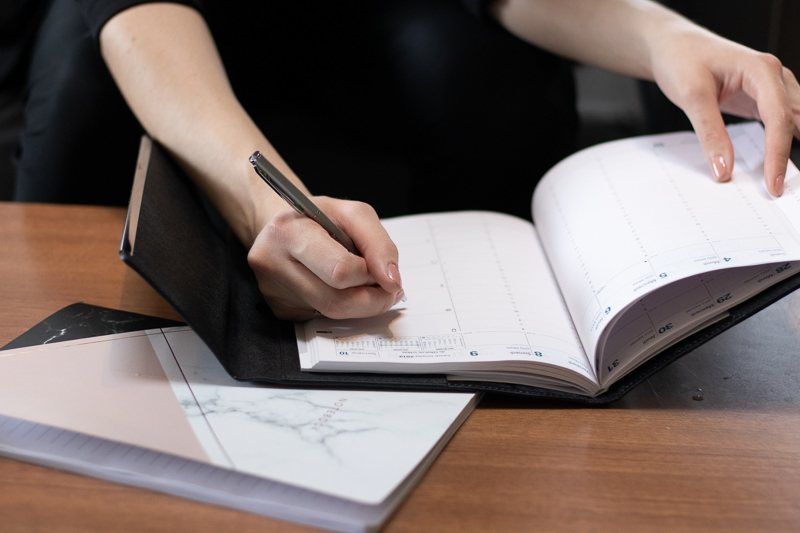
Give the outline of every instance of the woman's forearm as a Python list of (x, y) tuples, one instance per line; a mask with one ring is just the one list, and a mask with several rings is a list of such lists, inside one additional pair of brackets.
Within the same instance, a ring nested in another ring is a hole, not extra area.
[(659, 35), (664, 32), (708, 32), (659, 4), (645, 0), (496, 0), (491, 7), (492, 14), (505, 28), (522, 39), (562, 56), (618, 73), (649, 80), (654, 80), (651, 60), (652, 48), (657, 45)]
[(258, 178), (247, 158), (258, 149), (305, 193), (309, 193), (272, 147), (236, 99), (206, 23), (195, 10), (178, 4), (156, 3), (131, 7), (112, 18), (100, 32), (101, 52), (126, 101), (148, 133), (160, 142), (175, 158), (206, 193), (249, 251), (248, 258), (265, 299), (278, 317), (295, 320), (309, 319), (317, 311), (333, 318), (353, 318), (380, 315), (403, 297), (396, 249), (374, 210), (363, 203), (316, 197), (315, 201), (354, 241), (363, 256), (351, 254), (332, 239), (322, 227), (293, 210)]
[(124, 11), (112, 18), (101, 31), (100, 40), (102, 54), (124, 97), (146, 131), (172, 154), (214, 202), (242, 242), (249, 247), (272, 214), (287, 207), (256, 175), (246, 160), (253, 151), (260, 150), (304, 190), (302, 184), (281, 159), (238, 102), (232, 90), (206, 23), (196, 11), (186, 6), (165, 3), (141, 5)]

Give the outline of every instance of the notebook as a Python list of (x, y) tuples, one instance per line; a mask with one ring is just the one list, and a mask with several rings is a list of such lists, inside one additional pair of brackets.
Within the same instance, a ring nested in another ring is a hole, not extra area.
[(179, 326), (83, 338), (0, 351), (0, 455), (269, 516), (339, 531), (373, 531), (379, 528), (416, 483), (478, 401), (474, 394), (449, 394), (270, 388), (233, 380), (191, 328)]

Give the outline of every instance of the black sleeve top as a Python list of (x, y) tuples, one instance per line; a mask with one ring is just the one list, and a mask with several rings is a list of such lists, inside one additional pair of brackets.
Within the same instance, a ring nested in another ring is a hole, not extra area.
[[(118, 13), (128, 8), (145, 3), (150, 3), (164, 0), (76, 0), (79, 5), (93, 38), (97, 40), (100, 32), (105, 23)], [(487, 9), (493, 0), (462, 0), (464, 7), (480, 19), (488, 18)], [(168, 0), (174, 3), (192, 6), (202, 13), (202, 0)]]
[[(115, 15), (124, 10), (133, 6), (162, 0), (75, 0), (79, 6), (88, 27), (95, 41), (99, 38), (99, 34), (104, 24)], [(171, 2), (180, 4), (189, 5), (201, 10), (201, 2), (198, 0), (170, 0)]]

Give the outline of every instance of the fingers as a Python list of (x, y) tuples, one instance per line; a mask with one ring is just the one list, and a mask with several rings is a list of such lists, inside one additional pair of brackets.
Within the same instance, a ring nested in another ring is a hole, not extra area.
[(261, 291), (270, 306), (280, 319), (303, 320), (312, 317), (315, 310), (330, 318), (360, 318), (383, 313), (403, 297), (397, 265), (398, 259), (397, 250), (372, 209), (364, 204), (320, 197), (313, 200), (331, 219), (353, 238), (363, 257), (353, 255), (328, 235), (323, 228), (310, 219), (287, 209), (276, 214), (258, 236), (248, 255), (248, 260), (257, 277)]
[[(759, 114), (765, 126), (765, 152), (764, 171), (767, 188), (773, 196), (783, 195), (785, 175), (791, 148), (791, 144), (796, 128), (794, 114), (785, 83), (784, 69), (776, 58), (765, 54), (760, 57), (763, 64), (762, 71), (752, 78), (752, 88), (745, 85), (745, 89), (757, 103)], [(792, 76), (790, 81), (796, 82)]]
[(678, 35), (672, 40), (673, 48), (667, 47), (662, 49), (679, 51), (662, 54), (654, 64), (654, 73), (659, 84), (670, 99), (685, 111), (698, 135), (713, 176), (720, 181), (728, 181), (733, 169), (733, 149), (722, 120), (719, 110), (745, 117), (762, 119), (765, 129), (765, 152), (764, 171), (767, 190), (776, 197), (783, 193), (785, 175), (793, 136), (800, 138), (800, 88), (794, 75), (772, 55), (760, 53), (705, 33), (698, 33), (693, 36)]
[(683, 106), (685, 112), (691, 123), (697, 135), (713, 176), (718, 182), (725, 182), (731, 179), (734, 158), (732, 145), (719, 109), (719, 104), (713, 78), (699, 83)]
[(288, 264), (279, 276), (265, 276), (260, 279), (259, 286), (263, 293), (270, 295), (270, 305), (278, 318), (296, 320), (306, 320), (316, 316), (315, 310), (327, 317), (336, 319), (369, 317), (381, 314), (389, 310), (395, 303), (397, 295), (391, 294), (376, 286), (360, 286), (343, 289), (336, 289), (326, 284), (302, 264), (296, 262)]
[(322, 208), (352, 239), (363, 256), (370, 274), (374, 279), (385, 291), (395, 294), (402, 290), (402, 282), (399, 270), (399, 262), (397, 248), (382, 225), (374, 209), (367, 204), (361, 202), (331, 203), (329, 198), (319, 198), (319, 204), (330, 205), (331, 209)]
[(318, 225), (310, 219), (301, 217), (282, 230), (286, 233), (282, 236), (285, 248), (291, 257), (303, 265), (326, 284), (337, 289), (343, 289), (363, 285), (371, 285), (376, 282), (368, 270), (366, 261), (361, 257), (351, 254), (340, 244), (332, 238)]
[(782, 70), (782, 75), (793, 117), (794, 127), (794, 137), (800, 140), (800, 86), (793, 72), (784, 66)]

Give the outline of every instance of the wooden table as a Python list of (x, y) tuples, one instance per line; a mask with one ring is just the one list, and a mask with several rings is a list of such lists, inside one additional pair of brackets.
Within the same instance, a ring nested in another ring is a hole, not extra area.
[[(426, 476), (386, 527), (385, 532), (452, 531), (612, 531), (617, 532), (800, 531), (800, 295), (794, 294), (733, 329), (666, 369), (617, 403), (607, 408), (588, 408), (488, 396), (452, 440)], [(62, 307), (77, 301), (176, 319), (175, 312), (117, 257), (125, 211), (114, 208), (32, 205), (0, 203), (0, 346)], [(0, 530), (4, 532), (56, 531), (217, 532), (225, 531), (296, 532), (310, 529), (279, 521), (0, 458)]]

